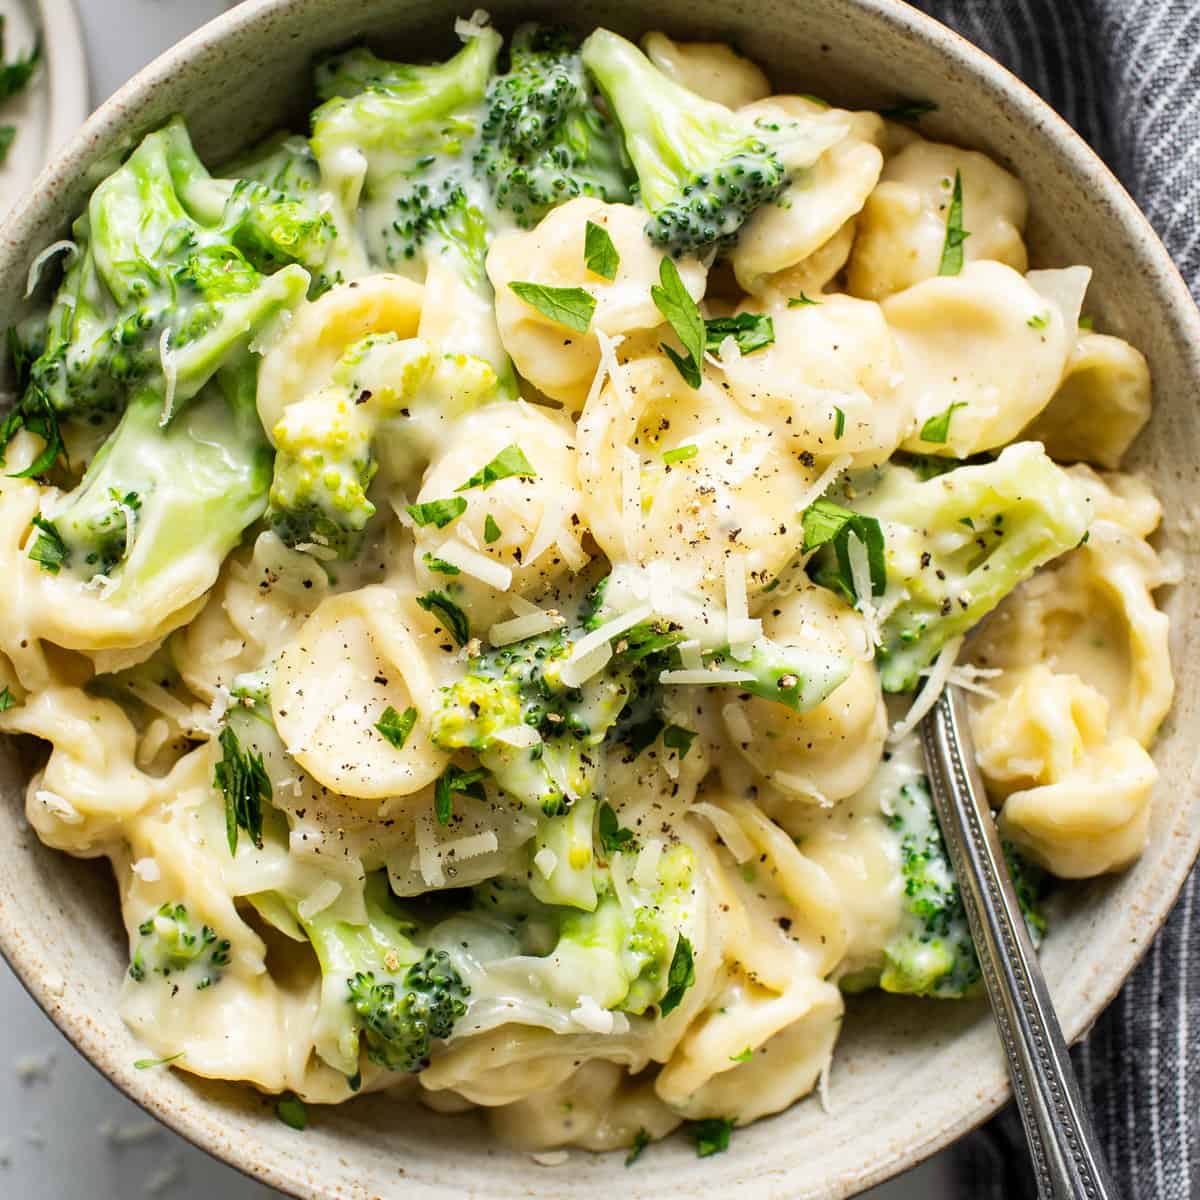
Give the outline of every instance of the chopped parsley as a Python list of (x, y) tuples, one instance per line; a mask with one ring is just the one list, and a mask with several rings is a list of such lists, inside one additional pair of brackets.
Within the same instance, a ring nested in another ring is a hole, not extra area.
[(675, 947), (667, 978), (668, 987), (659, 1005), (660, 1015), (665, 1017), (678, 1006), (687, 990), (696, 982), (693, 950), (689, 940), (685, 935), (680, 934)]
[(743, 1063), (750, 1061), (753, 1056), (753, 1051), (751, 1047), (747, 1046), (740, 1053), (730, 1056), (730, 1062)]
[(633, 1142), (624, 1160), (624, 1165), (629, 1168), (636, 1162), (652, 1139), (646, 1129), (642, 1127), (635, 1133)]
[(296, 1131), (304, 1131), (307, 1125), (308, 1117), (307, 1107), (303, 1101), (293, 1093), (289, 1092), (280, 1096), (275, 1105), (275, 1113), (279, 1120)]
[(659, 733), (664, 729), (664, 723), (660, 717), (654, 715), (641, 722), (628, 728), (622, 740), (634, 758), (638, 756), (657, 740)]
[[(42, 44), (40, 34), (28, 55), (16, 58), (13, 62), (0, 64), (0, 102), (7, 100), (23, 91), (28, 84), (42, 56)], [(4, 25), (0, 19), (0, 55), (3, 55)]]
[(1036, 330), (1042, 330), (1048, 327), (1049, 319), (1049, 313), (1041, 313), (1031, 316), (1027, 321), (1027, 325)]
[(715, 1117), (688, 1122), (685, 1128), (686, 1135), (695, 1143), (698, 1157), (707, 1157), (728, 1149), (731, 1135), (735, 1122), (730, 1118)]
[(945, 444), (948, 440), (951, 419), (955, 410), (966, 407), (965, 402), (953, 402), (945, 410), (927, 419), (923, 424), (920, 431), (920, 437), (922, 441), (932, 444)]
[(667, 255), (660, 263), (660, 283), (651, 286), (651, 298), (682, 343), (685, 353), (681, 355), (671, 347), (662, 344), (660, 348), (667, 354), (689, 386), (699, 389), (702, 379), (702, 364), (707, 338), (706, 325), (697, 305), (684, 285), (673, 260)]
[(486, 489), (502, 479), (512, 477), (537, 478), (537, 473), (517, 444), (513, 443), (504, 448), (488, 463), (473, 475), (462, 485), (455, 489), (456, 493), (478, 488)]
[(697, 735), (696, 732), (674, 724), (668, 724), (663, 731), (663, 741), (666, 748), (675, 750), (681, 760), (686, 757)]
[(406, 510), (416, 523), (421, 526), (433, 525), (437, 528), (443, 528), (465, 512), (467, 507), (467, 500), (458, 495), (454, 497), (407, 505)]
[(732, 337), (741, 353), (745, 355), (770, 345), (776, 340), (772, 318), (765, 314), (743, 313), (735, 316), (711, 318), (705, 321), (706, 337), (706, 350), (717, 354), (726, 338)]
[(16, 706), (17, 702), (11, 693), (9, 688), (6, 684), (0, 691), (0, 713), (5, 712)]
[(938, 110), (939, 106), (935, 101), (919, 99), (905, 99), (897, 101), (894, 105), (878, 110), (879, 116), (895, 121), (907, 123), (915, 123), (923, 116)]
[(263, 847), (263, 801), (270, 801), (273, 793), (270, 779), (265, 768), (262, 754), (242, 750), (237, 734), (227, 723), (220, 732), (219, 743), (224, 756), (214, 767), (214, 786), (224, 795), (227, 837), (231, 855), (236, 853), (240, 830), (244, 830), (258, 849)]
[(133, 1064), (134, 1068), (138, 1070), (145, 1070), (161, 1066), (167, 1065), (176, 1061), (183, 1057), (185, 1052), (179, 1052), (168, 1057), (155, 1059), (142, 1059), (136, 1060)]
[(402, 714), (397, 712), (395, 708), (389, 705), (385, 710), (375, 728), (395, 749), (402, 749), (416, 722), (418, 715), (416, 707), (409, 706)]
[(1090, 315), (1085, 314), (1080, 316), (1078, 323), (1078, 328), (1087, 331), (1092, 331), (1094, 328), (1094, 318)]
[(17, 133), (16, 126), (9, 124), (0, 125), (0, 165), (3, 165), (7, 160), (8, 155)]
[(836, 567), (820, 581), (840, 592), (853, 602), (858, 600), (849, 558), (849, 537), (856, 536), (866, 549), (873, 596), (882, 596), (886, 589), (886, 571), (884, 539), (879, 521), (822, 498), (817, 500), (804, 511), (802, 518), (804, 535), (803, 552), (807, 553), (825, 546), (832, 546)]
[(835, 417), (834, 434), (835, 440), (840, 440), (843, 436), (845, 431), (846, 419), (844, 411), (840, 407), (834, 406)]
[(436, 616), (442, 623), (459, 646), (465, 646), (470, 639), (469, 621), (462, 609), (444, 591), (434, 590), (417, 597), (417, 604), (424, 610)]
[(792, 297), (788, 299), (787, 305), (788, 309), (807, 306), (819, 305), (821, 301), (810, 298), (802, 291), (798, 297)]
[(29, 552), (29, 558), (40, 564), (43, 569), (53, 574), (59, 573), (61, 567), (69, 561), (69, 550), (53, 522), (38, 515), (32, 517), (32, 523), (40, 532)]
[(587, 333), (597, 300), (582, 287), (556, 287), (530, 282), (516, 281), (509, 284), (510, 289), (523, 301), (553, 321), (579, 333)]
[(492, 544), (502, 536), (502, 530), (489, 512), (485, 517), (484, 528), (484, 539), (486, 544)]
[(969, 234), (963, 227), (963, 201), (961, 171), (956, 169), (950, 206), (947, 218), (946, 231), (938, 272), (939, 276), (951, 276), (959, 274), (963, 268), (964, 254), (963, 245)]
[(603, 802), (598, 809), (598, 831), (601, 848), (607, 854), (613, 854), (625, 850), (632, 850), (635, 846), (633, 830), (620, 826), (615, 811), (608, 802)]
[(689, 460), (698, 454), (698, 448), (695, 444), (689, 443), (663, 453), (663, 461), (669, 466)]
[(585, 226), (585, 265), (589, 271), (607, 280), (614, 280), (620, 261), (620, 256), (608, 232), (604, 227), (589, 220)]
[(436, 782), (434, 800), (435, 814), (439, 823), (444, 826), (449, 824), (453, 813), (453, 795), (460, 792), (482, 801), (487, 800), (482, 781), (490, 776), (490, 772), (482, 767), (468, 771), (451, 764)]
[(427, 551), (423, 556), (423, 560), (428, 570), (432, 572), (452, 576), (461, 575), (461, 569), (443, 559), (437, 557)]

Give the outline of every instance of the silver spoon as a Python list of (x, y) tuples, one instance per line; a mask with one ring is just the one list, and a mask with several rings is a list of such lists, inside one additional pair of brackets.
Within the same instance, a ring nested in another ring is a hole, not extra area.
[(949, 684), (921, 724), (931, 791), (943, 835), (957, 877), (988, 994), (1007, 1057), (1014, 1095), (1022, 1118), (1037, 1179), (1038, 1195), (1045, 1200), (1119, 1200), (1085, 1106), (1046, 982), (1020, 910), (975, 757), (969, 729), (966, 703), (960, 690)]

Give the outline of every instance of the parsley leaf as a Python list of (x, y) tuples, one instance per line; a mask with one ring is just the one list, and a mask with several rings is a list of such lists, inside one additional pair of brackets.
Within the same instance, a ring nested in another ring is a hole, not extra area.
[(752, 1060), (753, 1052), (751, 1048), (748, 1046), (737, 1054), (729, 1056), (731, 1061), (737, 1063), (744, 1063)]
[(634, 834), (632, 830), (620, 826), (614, 810), (608, 802), (602, 802), (598, 812), (598, 830), (601, 848), (607, 854), (613, 854), (626, 849), (634, 849)]
[(453, 811), (453, 797), (456, 792), (461, 792), (481, 801), (486, 801), (486, 794), (481, 782), (490, 776), (490, 771), (481, 767), (467, 772), (451, 763), (436, 782), (434, 800), (435, 814), (439, 823), (444, 826), (449, 824)]
[[(42, 56), (42, 42), (39, 34), (33, 47), (27, 56), (18, 58), (12, 62), (0, 65), (0, 103), (22, 92), (28, 84)], [(2, 46), (3, 28), (0, 26), (0, 46)]]
[(433, 525), (440, 529), (445, 527), (463, 513), (467, 507), (467, 501), (459, 495), (445, 499), (439, 499), (427, 502), (407, 505), (406, 510), (419, 526)]
[(659, 734), (664, 727), (664, 722), (656, 714), (641, 722), (628, 728), (622, 740), (634, 758), (638, 756), (657, 740)]
[(459, 487), (455, 489), (456, 493), (478, 488), (486, 489), (499, 480), (514, 476), (529, 478), (537, 478), (537, 473), (517, 444), (513, 443), (506, 447), (494, 458)]
[(224, 756), (214, 767), (214, 787), (224, 794), (227, 838), (231, 855), (236, 853), (239, 837), (239, 829), (244, 830), (259, 849), (263, 846), (262, 832), (263, 822), (262, 802), (271, 800), (273, 794), (271, 782), (264, 765), (262, 754), (242, 750), (237, 734), (227, 723), (218, 738)]
[(943, 444), (947, 442), (952, 414), (958, 409), (966, 407), (966, 402), (953, 402), (943, 411), (927, 419), (923, 424), (920, 431), (920, 437), (922, 441), (932, 444)]
[(663, 732), (663, 741), (666, 748), (676, 750), (681, 760), (686, 757), (697, 735), (696, 732), (674, 724), (668, 724)]
[(688, 1122), (685, 1128), (686, 1135), (696, 1144), (698, 1157), (707, 1157), (729, 1149), (731, 1133), (734, 1127), (734, 1119), (715, 1117)]
[(585, 264), (588, 270), (609, 281), (614, 280), (620, 261), (620, 256), (607, 230), (602, 226), (588, 220), (585, 226)]
[(793, 308), (807, 306), (819, 305), (821, 301), (810, 298), (802, 291), (799, 297), (793, 297), (788, 299), (787, 308)]
[(435, 615), (442, 623), (458, 645), (463, 647), (470, 639), (469, 621), (462, 609), (444, 591), (434, 590), (417, 597), (417, 603), (422, 609)]
[(1036, 330), (1042, 330), (1048, 327), (1049, 319), (1049, 313), (1040, 313), (1032, 316), (1027, 320), (1027, 325)]
[(1085, 314), (1078, 318), (1078, 328), (1088, 332), (1094, 330), (1094, 319), (1091, 315)]
[(40, 532), (29, 552), (28, 557), (41, 565), (43, 569), (53, 574), (59, 573), (61, 567), (69, 561), (69, 550), (53, 522), (38, 515), (32, 517), (32, 523)]
[(844, 411), (840, 407), (834, 406), (835, 420), (834, 434), (835, 440), (839, 440), (843, 437), (845, 430), (846, 419)]
[(490, 513), (485, 516), (484, 529), (484, 539), (486, 544), (492, 544), (502, 536), (502, 531)]
[(707, 351), (718, 353), (721, 345), (727, 337), (733, 337), (741, 353), (745, 355), (770, 345), (776, 340), (772, 318), (765, 314), (743, 313), (735, 316), (711, 318), (705, 321)]
[(698, 447), (694, 444), (688, 443), (663, 453), (663, 460), (665, 464), (672, 465), (689, 460), (698, 454)]
[(5, 712), (16, 706), (17, 702), (11, 693), (9, 688), (6, 684), (0, 692), (0, 713)]
[(873, 596), (882, 596), (886, 589), (886, 569), (883, 534), (878, 520), (858, 513), (823, 498), (817, 500), (804, 511), (802, 518), (804, 535), (803, 552), (807, 553), (828, 545), (832, 546), (836, 562), (836, 570), (829, 580), (819, 580), (853, 601), (857, 600), (849, 558), (849, 536), (855, 535), (866, 548)]
[(410, 706), (400, 715), (393, 706), (388, 705), (375, 728), (387, 741), (397, 749), (402, 749), (416, 722), (418, 715), (417, 708)]
[(947, 218), (945, 239), (938, 271), (938, 276), (951, 276), (959, 274), (962, 270), (964, 258), (963, 244), (969, 235), (962, 225), (963, 201), (961, 171), (955, 171), (951, 202)]
[(183, 1057), (185, 1052), (179, 1052), (168, 1057), (156, 1059), (142, 1059), (136, 1060), (133, 1064), (134, 1068), (138, 1070), (144, 1070), (169, 1064)]
[(878, 110), (878, 114), (886, 119), (902, 122), (911, 123), (916, 122), (922, 116), (936, 111), (940, 108), (937, 103), (929, 100), (913, 99), (898, 100), (895, 105)]
[(308, 1119), (307, 1107), (303, 1101), (293, 1093), (287, 1092), (279, 1097), (275, 1106), (275, 1112), (279, 1120), (294, 1130), (303, 1131), (306, 1127)]
[(509, 284), (510, 289), (522, 300), (553, 321), (580, 333), (587, 333), (596, 304), (595, 298), (581, 287), (555, 287), (529, 282), (516, 281)]
[(686, 382), (693, 388), (699, 388), (702, 378), (702, 364), (706, 341), (706, 325), (697, 305), (684, 286), (675, 263), (668, 255), (660, 263), (660, 283), (651, 287), (651, 299), (677, 335), (685, 350), (685, 357), (664, 343), (661, 347), (670, 358)]
[(680, 934), (675, 947), (667, 978), (668, 987), (659, 1005), (660, 1015), (664, 1017), (677, 1008), (687, 990), (694, 984), (696, 979), (694, 965), (693, 949), (689, 940), (685, 935)]
[(9, 152), (17, 134), (17, 130), (16, 126), (9, 124), (0, 125), (0, 166), (6, 162)]
[(644, 1127), (638, 1129), (634, 1136), (634, 1140), (624, 1161), (626, 1167), (633, 1166), (652, 1139)]
[(437, 557), (427, 551), (423, 556), (423, 560), (428, 570), (432, 572), (452, 576), (461, 575), (461, 569), (443, 559)]

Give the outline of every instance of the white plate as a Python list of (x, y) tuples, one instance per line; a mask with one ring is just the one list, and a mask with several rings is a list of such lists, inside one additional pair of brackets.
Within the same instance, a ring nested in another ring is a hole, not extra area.
[(72, 0), (0, 0), (0, 11), (5, 17), (5, 54), (8, 61), (32, 48), (38, 28), (43, 32), (43, 60), (26, 91), (0, 105), (0, 124), (14, 124), (18, 131), (0, 175), (0, 213), (6, 213), (31, 184), (50, 157), (72, 135), (89, 113), (87, 69), (78, 22)]

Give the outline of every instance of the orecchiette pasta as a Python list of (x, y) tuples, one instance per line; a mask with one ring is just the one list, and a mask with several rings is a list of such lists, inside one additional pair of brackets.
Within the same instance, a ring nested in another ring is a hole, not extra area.
[(848, 270), (849, 289), (853, 295), (879, 300), (938, 275), (956, 174), (961, 180), (962, 226), (970, 235), (962, 245), (966, 262), (988, 260), (1002, 263), (1021, 273), (1027, 269), (1027, 255), (1022, 237), (1027, 213), (1027, 201), (1022, 183), (983, 154), (914, 138), (885, 162), (878, 186), (865, 201)]
[(732, 109), (738, 109), (767, 97), (770, 93), (770, 84), (761, 68), (724, 43), (675, 41), (659, 31), (645, 34), (641, 44), (647, 55), (659, 70), (694, 93)]

